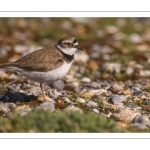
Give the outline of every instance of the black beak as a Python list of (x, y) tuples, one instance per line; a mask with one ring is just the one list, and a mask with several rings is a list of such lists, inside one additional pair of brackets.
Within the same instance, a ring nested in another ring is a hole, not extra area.
[(83, 48), (82, 48), (77, 45), (75, 46), (78, 50), (82, 50), (83, 52)]

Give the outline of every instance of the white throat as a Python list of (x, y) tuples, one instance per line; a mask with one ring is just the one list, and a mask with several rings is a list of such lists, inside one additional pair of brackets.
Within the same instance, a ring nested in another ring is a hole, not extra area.
[(63, 48), (59, 46), (61, 45), (56, 45), (58, 49), (62, 51), (64, 53), (71, 56), (76, 52), (77, 48)]

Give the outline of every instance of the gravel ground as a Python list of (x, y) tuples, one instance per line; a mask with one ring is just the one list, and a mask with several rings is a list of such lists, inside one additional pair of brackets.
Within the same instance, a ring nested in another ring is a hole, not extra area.
[[(6, 29), (0, 34), (0, 63), (8, 62), (12, 62), (29, 53), (40, 48), (40, 46), (45, 47), (52, 45), (61, 37), (71, 31), (74, 36), (81, 35), (77, 37), (81, 46), (85, 48), (85, 51), (76, 53), (74, 62), (69, 72), (63, 80), (54, 82), (49, 85), (45, 84), (45, 89), (48, 101), (44, 102), (40, 88), (38, 83), (31, 81), (11, 70), (0, 69), (0, 114), (2, 118), (11, 116), (15, 112), (25, 115), (35, 109), (41, 108), (53, 112), (57, 109), (65, 111), (73, 110), (82, 113), (93, 112), (97, 114), (102, 114), (115, 120), (120, 127), (132, 126), (138, 129), (148, 129), (150, 126), (150, 117), (149, 113), (150, 109), (150, 72), (149, 68), (150, 60), (150, 40), (149, 36), (150, 32), (148, 28), (150, 23), (150, 19), (135, 18), (131, 19), (119, 18), (110, 19), (94, 18), (82, 18), (56, 19), (47, 18), (39, 19), (25, 19), (21, 18), (17, 19), (13, 18), (11, 19), (4, 19), (4, 23), (0, 24), (2, 29)], [(53, 26), (57, 22), (62, 23), (62, 27), (60, 27), (61, 33), (56, 32), (56, 36), (52, 35), (55, 33), (49, 31), (49, 29), (57, 30), (58, 27)], [(14, 31), (11, 30), (15, 25), (16, 27)], [(40, 20), (39, 27), (36, 23)], [(10, 31), (10, 37), (7, 36)], [(32, 31), (33, 35), (29, 32)]]

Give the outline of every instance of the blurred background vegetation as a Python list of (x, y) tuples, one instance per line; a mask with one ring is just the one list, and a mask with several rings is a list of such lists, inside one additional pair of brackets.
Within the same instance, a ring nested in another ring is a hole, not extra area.
[[(113, 62), (123, 64), (121, 70), (116, 77), (117, 79), (126, 80), (128, 77), (125, 70), (128, 66), (132, 64), (132, 61), (139, 64), (143, 65), (145, 69), (149, 69), (150, 57), (150, 27), (149, 29), (150, 22), (150, 18), (0, 18), (0, 64), (8, 61), (12, 61), (16, 60), (24, 55), (33, 51), (38, 48), (43, 47), (47, 47), (55, 45), (58, 40), (62, 37), (66, 36), (71, 35), (75, 36), (78, 40), (80, 45), (85, 48), (85, 51), (89, 54), (90, 58), (94, 63), (90, 69), (92, 68), (96, 69), (106, 62)], [(111, 78), (105, 75), (100, 78)], [(22, 53), (25, 48), (29, 51)], [(135, 75), (129, 77), (135, 79)]]

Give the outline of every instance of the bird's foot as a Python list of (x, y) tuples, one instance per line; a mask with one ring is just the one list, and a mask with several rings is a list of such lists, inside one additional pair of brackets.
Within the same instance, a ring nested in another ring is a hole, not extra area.
[(47, 96), (44, 97), (43, 95), (39, 95), (38, 97), (38, 101), (42, 102), (51, 101), (55, 103), (56, 102), (49, 97)]

